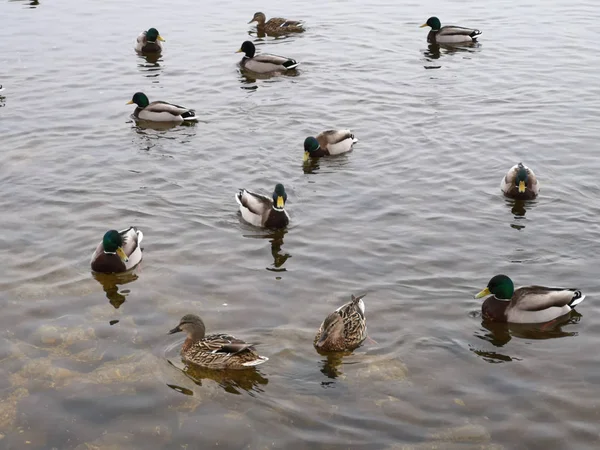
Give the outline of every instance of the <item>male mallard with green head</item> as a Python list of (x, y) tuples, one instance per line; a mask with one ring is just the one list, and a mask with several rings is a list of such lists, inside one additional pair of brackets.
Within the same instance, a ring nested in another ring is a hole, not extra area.
[(199, 315), (187, 314), (182, 317), (177, 327), (170, 330), (168, 334), (173, 334), (179, 332), (186, 332), (187, 337), (181, 350), (182, 359), (186, 362), (210, 369), (245, 369), (267, 362), (268, 358), (258, 354), (253, 345), (227, 334), (217, 334), (205, 335), (205, 326)]
[(161, 101), (155, 101), (150, 103), (148, 98), (143, 92), (136, 92), (127, 104), (136, 104), (137, 106), (133, 114), (135, 118), (143, 121), (164, 122), (175, 122), (177, 123), (198, 121), (194, 110), (181, 106)]
[(256, 46), (250, 41), (245, 41), (236, 53), (244, 53), (245, 55), (240, 62), (240, 67), (254, 72), (264, 74), (268, 73), (285, 72), (296, 68), (299, 64), (296, 60), (289, 58), (275, 55), (265, 54), (256, 55)]
[(501, 182), (501, 189), (505, 196), (511, 198), (519, 200), (529, 200), (534, 199), (538, 196), (539, 188), (537, 178), (532, 170), (520, 162), (511, 168), (503, 178)]
[(475, 42), (477, 38), (481, 33), (480, 30), (450, 25), (442, 27), (440, 20), (436, 17), (430, 17), (425, 24), (421, 25), (421, 28), (429, 26), (431, 29), (427, 37), (427, 42), (434, 44), (451, 44), (470, 43)]
[(305, 31), (302, 22), (299, 21), (289, 20), (282, 18), (272, 18), (267, 21), (264, 13), (260, 12), (256, 12), (249, 24), (256, 22), (257, 24), (257, 31), (265, 33), (269, 35), (279, 35), (287, 33), (296, 33)]
[(91, 268), (94, 272), (105, 273), (122, 273), (130, 270), (139, 264), (142, 259), (142, 250), (140, 246), (143, 238), (143, 233), (135, 227), (131, 227), (121, 231), (111, 230), (107, 231), (94, 253), (91, 260)]
[(350, 151), (352, 148), (354, 143), (358, 142), (350, 130), (327, 130), (320, 133), (315, 137), (307, 137), (304, 142), (304, 161), (306, 161), (310, 158), (314, 158), (329, 155), (336, 155)]
[(240, 209), (243, 219), (254, 226), (268, 228), (283, 228), (289, 224), (289, 217), (284, 208), (287, 197), (283, 184), (277, 184), (271, 198), (263, 195), (251, 192), (245, 189), (240, 190), (235, 197)]
[(162, 46), (161, 42), (165, 41), (160, 35), (157, 29), (151, 28), (146, 31), (143, 31), (137, 38), (136, 43), (135, 50), (140, 53), (158, 53), (162, 52)]
[(326, 318), (321, 325), (314, 339), (314, 345), (317, 350), (326, 352), (345, 351), (351, 351), (358, 347), (367, 338), (367, 332), (365, 312), (365, 306), (362, 299), (366, 294), (356, 297), (352, 295), (352, 301), (340, 307), (330, 314)]
[(484, 320), (499, 322), (522, 323), (541, 323), (550, 321), (566, 314), (586, 298), (579, 289), (553, 288), (538, 286), (531, 286), (521, 287), (515, 290), (512, 280), (507, 275), (496, 275), (489, 282), (486, 288), (476, 294), (475, 299), (489, 296), (482, 305), (482, 313)]

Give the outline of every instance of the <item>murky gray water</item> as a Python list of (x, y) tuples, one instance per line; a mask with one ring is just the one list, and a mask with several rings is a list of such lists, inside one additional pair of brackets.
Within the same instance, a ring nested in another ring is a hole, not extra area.
[[(4, 307), (0, 320), (0, 447), (10, 449), (337, 448), (583, 449), (600, 447), (598, 401), (600, 332), (597, 267), (600, 160), (597, 156), (599, 95), (598, 6), (592, 1), (407, 3), (387, 2), (264, 2), (259, 6), (227, 1), (212, 7), (195, 3), (86, 1), (1, 2), (0, 103), (0, 260), (0, 298)], [(479, 316), (480, 302), (471, 298), (496, 273), (508, 273), (516, 283), (579, 286), (589, 296), (569, 321), (544, 330), (528, 327), (484, 327)], [(230, 332), (259, 345), (270, 361), (253, 374), (225, 376), (196, 372), (197, 384), (183, 374), (177, 353), (183, 337), (165, 335), (185, 313), (201, 313), (210, 331)], [(285, 39), (260, 41), (259, 50), (292, 57), (302, 62), (297, 76), (252, 81), (238, 73), (236, 51), (249, 34), (248, 21), (259, 7), (267, 14), (307, 20), (308, 32)], [(312, 336), (326, 314), (359, 292), (364, 292), (371, 341), (343, 360), (319, 356), (312, 347)], [(89, 256), (106, 229), (136, 225), (144, 231), (145, 260), (135, 275), (119, 281), (91, 276)], [(241, 187), (269, 193), (277, 181), (286, 184), (291, 226), (283, 233), (262, 232), (240, 222), (233, 193)], [(125, 103), (140, 89), (150, 97), (195, 107), (202, 120), (196, 126), (159, 130), (136, 128)], [(303, 138), (328, 127), (351, 128), (360, 140), (353, 152), (306, 169), (302, 164)], [(483, 31), (479, 46), (455, 51), (429, 49), (421, 24), (433, 13), (445, 23), (477, 27)], [(541, 184), (540, 199), (519, 209), (501, 197), (498, 183), (506, 170), (520, 160), (534, 169)], [(133, 53), (136, 34), (153, 25), (167, 40), (163, 57), (153, 64)]]

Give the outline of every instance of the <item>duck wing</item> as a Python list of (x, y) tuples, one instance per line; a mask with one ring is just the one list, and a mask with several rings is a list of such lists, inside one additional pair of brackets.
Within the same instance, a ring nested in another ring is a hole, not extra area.
[(158, 113), (169, 113), (175, 116), (182, 116), (187, 113), (194, 113), (194, 110), (192, 110), (183, 106), (177, 105), (162, 101), (156, 101), (151, 103), (146, 107), (142, 110), (149, 112)]
[(214, 334), (205, 337), (200, 343), (202, 344), (206, 351), (210, 351), (212, 353), (223, 353), (232, 356), (240, 353), (246, 350), (253, 350), (254, 346), (230, 335), (226, 334)]
[(325, 130), (317, 136), (317, 140), (320, 136), (324, 140), (329, 144), (335, 144), (343, 141), (347, 139), (355, 140), (353, 133), (349, 130)]
[(437, 36), (467, 36), (474, 37), (479, 35), (482, 33), (480, 30), (457, 26), (450, 25), (443, 27), (438, 31)]
[(512, 302), (518, 305), (518, 309), (529, 311), (538, 311), (547, 309), (553, 307), (574, 306), (581, 302), (585, 297), (579, 289), (563, 288), (552, 288), (540, 286), (529, 286), (523, 287), (516, 290), (513, 296)]
[(295, 68), (299, 64), (296, 60), (289, 58), (281, 56), (269, 54), (259, 54), (250, 59), (252, 61), (264, 64), (271, 64), (277, 66), (282, 66), (286, 69), (290, 69)]
[(238, 203), (253, 213), (257, 215), (261, 216), (271, 210), (273, 203), (272, 199), (264, 195), (251, 192), (245, 189), (241, 189), (236, 196)]
[(123, 244), (122, 248), (127, 256), (131, 256), (138, 248), (143, 238), (143, 233), (133, 226), (119, 232), (123, 240)]

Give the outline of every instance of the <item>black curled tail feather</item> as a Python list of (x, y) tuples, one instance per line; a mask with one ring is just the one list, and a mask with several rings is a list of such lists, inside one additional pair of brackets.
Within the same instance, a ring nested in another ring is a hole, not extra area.
[(290, 59), (283, 63), (283, 65), (284, 67), (289, 69), (290, 68), (296, 67), (298, 65), (297, 61), (293, 60), (294, 59)]
[(195, 110), (189, 110), (180, 115), (184, 119), (193, 118), (197, 117), (195, 115)]

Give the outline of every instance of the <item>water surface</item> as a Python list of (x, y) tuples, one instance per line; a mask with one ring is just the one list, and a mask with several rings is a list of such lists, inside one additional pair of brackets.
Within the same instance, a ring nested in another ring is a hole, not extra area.
[[(597, 259), (599, 197), (597, 145), (600, 90), (598, 82), (597, 5), (589, 1), (404, 3), (391, 2), (265, 3), (257, 6), (224, 0), (215, 9), (189, 1), (171, 5), (151, 0), (129, 4), (112, 0), (87, 4), (65, 1), (1, 2), (0, 124), (1, 252), (0, 295), (4, 307), (0, 322), (0, 447), (19, 449), (316, 448), (331, 449), (468, 448), (547, 449), (598, 448), (599, 321)], [(516, 283), (579, 286), (589, 296), (574, 315), (550, 328), (483, 325), (479, 316), (480, 302), (471, 298), (495, 273), (508, 273)], [(230, 332), (257, 344), (270, 361), (249, 375), (183, 371), (177, 353), (183, 337), (165, 335), (185, 313), (202, 314), (209, 331)], [(351, 297), (364, 291), (371, 341), (345, 358), (320, 356), (312, 349), (312, 338), (323, 317)], [(145, 259), (130, 277), (92, 277), (88, 260), (105, 230), (131, 225), (144, 230)], [(278, 181), (286, 185), (291, 224), (284, 232), (259, 231), (241, 222), (233, 195), (239, 187), (269, 193)], [(157, 129), (136, 126), (126, 103), (137, 90), (150, 97), (195, 107), (201, 120), (196, 126)], [(236, 51), (245, 39), (256, 39), (259, 50), (301, 60), (297, 76), (254, 80), (238, 73)], [(351, 128), (360, 141), (352, 153), (302, 166), (303, 138), (329, 127)], [(429, 48), (421, 24), (433, 13), (444, 22), (482, 29), (481, 44), (463, 49)], [(517, 206), (501, 197), (498, 184), (505, 171), (519, 160), (536, 170), (542, 191), (537, 201)], [(308, 32), (284, 39), (257, 39), (246, 24), (258, 7), (267, 14), (307, 20)], [(154, 61), (141, 58), (132, 51), (136, 34), (154, 25), (166, 39), (164, 55)]]

